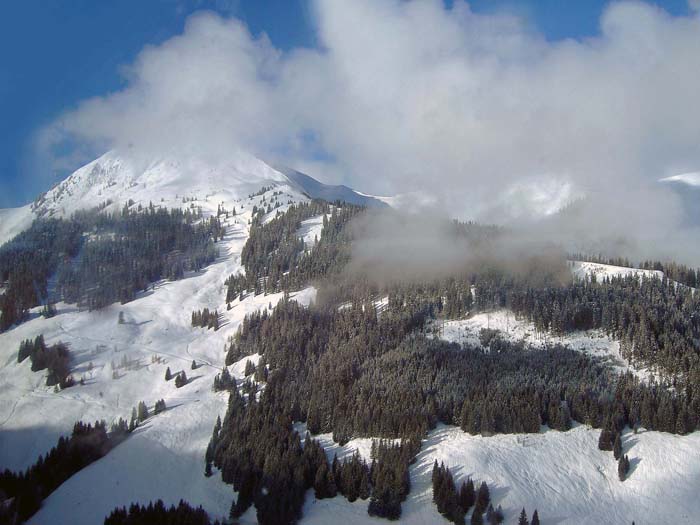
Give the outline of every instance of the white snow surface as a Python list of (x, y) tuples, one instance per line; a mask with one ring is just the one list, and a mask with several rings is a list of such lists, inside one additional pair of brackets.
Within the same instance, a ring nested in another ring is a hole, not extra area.
[(482, 329), (488, 329), (497, 330), (502, 338), (511, 342), (523, 342), (528, 346), (536, 348), (544, 348), (549, 345), (560, 344), (575, 350), (601, 358), (609, 363), (618, 372), (630, 371), (642, 379), (648, 379), (652, 373), (648, 370), (631, 366), (620, 354), (620, 347), (619, 342), (606, 335), (602, 330), (579, 331), (559, 336), (546, 332), (538, 332), (531, 322), (517, 318), (512, 311), (505, 309), (478, 313), (466, 319), (452, 320), (433, 323), (433, 329), (439, 337), (447, 341), (475, 346), (481, 346), (479, 336)]
[(316, 241), (320, 240), (323, 227), (323, 223), (324, 215), (321, 215), (302, 221), (300, 229), (297, 231), (297, 235), (303, 239), (306, 249), (312, 249)]
[[(129, 201), (170, 207), (199, 206), (207, 216), (221, 205), (240, 214), (225, 220), (227, 235), (218, 245), (222, 256), (213, 264), (176, 282), (160, 282), (133, 302), (89, 313), (60, 302), (57, 316), (47, 320), (33, 312), (31, 320), (0, 335), (0, 468), (25, 469), (55, 444), (59, 436), (69, 434), (75, 421), (129, 419), (132, 407), (143, 400), (151, 407), (163, 397), (169, 410), (151, 418), (121, 445), (65, 482), (43, 504), (31, 524), (58, 524), (67, 516), (77, 525), (100, 523), (114, 507), (160, 499), (172, 505), (183, 499), (205, 508), (214, 519), (227, 516), (234, 493), (216, 474), (204, 477), (204, 454), (216, 417), (226, 412), (227, 395), (210, 391), (213, 379), (224, 364), (226, 340), (235, 332), (246, 314), (275, 305), (284, 294), (250, 296), (226, 309), (224, 279), (241, 270), (240, 252), (248, 236), (248, 225), (253, 205), (262, 205), (262, 196), (247, 198), (263, 186), (275, 186), (266, 196), (281, 190), (282, 212), (290, 199), (296, 202), (307, 200), (283, 175), (255, 158), (243, 155), (229, 163), (213, 165), (193, 160), (184, 163), (164, 160), (137, 167), (112, 151), (79, 170), (30, 206), (0, 211), (0, 244), (26, 228), (36, 216), (63, 216), (111, 199), (110, 211)], [(467, 476), (488, 481), (495, 505), (502, 505), (508, 522), (516, 520), (520, 508), (539, 509), (543, 524), (604, 523), (696, 523), (700, 505), (694, 489), (700, 484), (700, 433), (679, 437), (656, 432), (624, 433), (623, 445), (633, 464), (629, 480), (619, 483), (612, 454), (597, 450), (598, 431), (580, 425), (566, 433), (547, 430), (535, 435), (471, 436), (453, 427), (438, 427), (426, 439), (411, 472), (412, 490), (403, 507), (401, 524), (446, 523), (432, 503), (430, 475), (434, 458), (451, 467), (459, 482)], [(481, 327), (500, 328), (507, 337), (523, 339), (535, 346), (555, 341), (611, 357), (622, 369), (617, 344), (600, 334), (586, 332), (561, 339), (536, 335), (533, 328), (505, 311), (445, 323), (441, 336), (456, 341), (477, 339)], [(62, 341), (71, 345), (74, 377), (86, 382), (57, 393), (45, 386), (45, 372), (32, 373), (29, 360), (17, 364), (18, 343), (41, 334), (49, 344)], [(387, 523), (367, 516), (367, 501), (348, 502), (342, 497), (317, 501), (311, 491), (307, 496), (302, 523)], [(371, 438), (355, 438), (341, 448), (328, 434), (320, 436), (328, 454), (344, 457), (356, 450), (368, 460)], [(202, 308), (217, 309), (224, 317), (219, 331), (190, 327), (191, 311)], [(605, 275), (647, 271), (574, 262), (573, 273)], [(181, 389), (163, 379), (167, 366), (174, 373), (185, 369), (190, 382)], [(318, 217), (305, 222), (300, 233), (308, 244), (322, 225)], [(240, 382), (247, 359), (257, 364), (261, 356), (249, 356), (229, 367)], [(315, 289), (307, 288), (292, 297), (305, 305), (315, 300)], [(256, 523), (253, 509), (244, 515), (240, 523)], [(117, 324), (119, 312), (124, 312), (125, 324)], [(189, 368), (193, 359), (200, 365), (195, 371)]]
[[(700, 503), (695, 494), (700, 478), (700, 431), (683, 437), (658, 432), (622, 433), (623, 452), (629, 456), (631, 468), (628, 478), (622, 483), (617, 477), (617, 464), (611, 453), (598, 450), (597, 444), (600, 431), (578, 424), (566, 433), (544, 428), (539, 434), (498, 435), (491, 437), (472, 436), (454, 427), (440, 426), (424, 440), (416, 461), (410, 468), (411, 492), (403, 504), (400, 523), (410, 525), (449, 522), (438, 514), (432, 499), (431, 472), (435, 460), (448, 466), (459, 484), (470, 476), (476, 482), (487, 481), (495, 508), (502, 505), (506, 523), (515, 523), (521, 508), (525, 507), (530, 516), (536, 507), (543, 525), (596, 524), (624, 525), (634, 521), (639, 524), (665, 523), (696, 524)], [(367, 501), (349, 502), (341, 496), (317, 501), (309, 492), (304, 509), (303, 525), (334, 523), (353, 524), (381, 524), (387, 521), (367, 516)]]
[(574, 277), (581, 279), (589, 279), (594, 275), (599, 282), (604, 278), (636, 276), (640, 278), (644, 277), (651, 278), (655, 277), (661, 279), (665, 276), (662, 271), (641, 269), (618, 266), (591, 262), (577, 261), (569, 261), (569, 266)]
[(185, 160), (153, 159), (146, 163), (140, 163), (116, 151), (110, 151), (79, 169), (62, 182), (35, 201), (33, 208), (38, 216), (67, 216), (77, 210), (96, 206), (109, 199), (113, 201), (112, 208), (118, 209), (131, 199), (136, 204), (147, 205), (151, 202), (171, 208), (183, 206), (182, 198), (195, 199), (194, 204), (215, 210), (219, 202), (236, 201), (256, 192), (263, 186), (275, 185), (278, 191), (299, 193), (291, 185), (286, 177), (262, 161), (250, 155), (240, 152), (225, 161), (215, 162), (192, 157)]
[[(277, 304), (284, 294), (252, 296), (231, 302), (231, 310), (226, 309), (224, 279), (242, 270), (239, 257), (247, 236), (253, 204), (261, 205), (262, 196), (251, 198), (223, 192), (216, 197), (198, 201), (206, 215), (214, 212), (220, 202), (229, 210), (235, 205), (239, 214), (223, 220), (228, 233), (218, 244), (221, 256), (204, 270), (187, 274), (184, 279), (173, 282), (161, 281), (126, 305), (115, 304), (94, 312), (80, 311), (73, 305), (58, 303), (58, 315), (46, 320), (34, 309), (30, 320), (0, 335), (0, 467), (22, 471), (53, 447), (60, 436), (70, 434), (74, 422), (104, 419), (109, 424), (121, 417), (129, 419), (132, 407), (144, 400), (152, 410), (154, 403), (163, 397), (169, 410), (150, 419), (108, 455), (70, 478), (44, 502), (41, 509), (30, 521), (34, 524), (55, 524), (69, 514), (74, 524), (99, 524), (114, 507), (161, 498), (168, 504), (176, 504), (181, 498), (204, 507), (214, 518), (227, 516), (235, 492), (217, 476), (204, 477), (204, 453), (217, 416), (225, 414), (228, 395), (211, 391), (213, 379), (224, 365), (226, 339), (235, 333), (245, 314)], [(31, 372), (29, 359), (17, 364), (17, 352), (20, 341), (43, 334), (48, 345), (62, 340), (71, 347), (73, 377), (86, 382), (57, 393), (45, 386), (46, 372)], [(224, 316), (219, 331), (191, 327), (191, 311), (203, 308), (216, 309)], [(163, 379), (168, 366), (174, 374), (184, 369), (190, 382), (180, 389)], [(315, 299), (315, 289), (308, 288), (291, 296), (306, 306)], [(302, 201), (307, 199), (291, 189), (280, 200), (287, 206), (287, 200)], [(231, 368), (234, 376), (241, 380), (245, 359)], [(196, 370), (189, 369), (193, 359), (200, 365)], [(119, 312), (124, 314), (125, 324), (118, 324)], [(67, 211), (73, 204), (59, 199)], [(255, 191), (261, 189), (257, 182), (249, 187)]]
[(30, 226), (35, 217), (30, 204), (17, 208), (0, 209), (0, 246)]
[(660, 179), (660, 182), (677, 182), (684, 183), (690, 186), (700, 186), (700, 172), (690, 172), (667, 177)]

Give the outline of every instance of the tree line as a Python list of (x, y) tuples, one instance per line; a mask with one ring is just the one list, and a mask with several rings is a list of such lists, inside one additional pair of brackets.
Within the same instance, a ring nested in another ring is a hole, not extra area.
[(39, 510), (42, 502), (67, 479), (80, 470), (107, 454), (125, 435), (116, 427), (108, 434), (104, 421), (97, 421), (94, 425), (77, 422), (74, 426), (70, 437), (60, 437), (57, 444), (44, 456), (40, 455), (36, 463), (23, 472), (18, 473), (6, 470), (0, 473), (0, 491), (6, 499), (0, 503), (0, 524), (14, 525), (23, 523)]
[[(4, 290), (0, 295), (0, 332), (26, 319), (30, 308), (44, 304), (47, 316), (53, 313), (51, 304), (60, 299), (91, 309), (97, 309), (117, 301), (124, 303), (134, 299), (137, 293), (153, 282), (163, 278), (180, 279), (188, 270), (198, 270), (210, 263), (217, 257), (216, 241), (223, 237), (224, 228), (217, 217), (202, 218), (200, 211), (169, 209), (151, 206), (130, 208), (127, 204), (120, 213), (112, 214), (99, 213), (97, 209), (78, 212), (67, 219), (36, 219), (31, 227), (0, 247), (0, 284), (4, 284)], [(49, 278), (56, 275), (56, 290), (48, 290)]]

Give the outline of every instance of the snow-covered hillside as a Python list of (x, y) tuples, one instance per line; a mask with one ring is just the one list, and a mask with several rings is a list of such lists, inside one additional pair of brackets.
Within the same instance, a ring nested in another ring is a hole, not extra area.
[(329, 201), (341, 200), (357, 204), (383, 206), (381, 201), (343, 186), (326, 185), (304, 174), (284, 168), (275, 169), (260, 159), (243, 152), (238, 152), (226, 160), (215, 162), (198, 158), (177, 159), (172, 158), (137, 161), (116, 151), (110, 151), (80, 168), (56, 186), (39, 197), (32, 204), (19, 208), (0, 210), (0, 245), (24, 229), (37, 217), (66, 217), (78, 210), (102, 206), (108, 211), (116, 211), (129, 201), (145, 206), (151, 203), (171, 208), (178, 208), (193, 205), (214, 213), (220, 203), (230, 210), (235, 205), (238, 211), (248, 196), (257, 192), (264, 186), (283, 193), (279, 200), (285, 204), (289, 198), (297, 201), (320, 197)]
[(579, 261), (569, 261), (569, 266), (573, 276), (579, 279), (589, 279), (594, 276), (599, 282), (606, 278), (636, 276), (638, 277), (657, 278), (661, 279), (665, 276), (663, 272), (656, 270), (650, 270), (634, 268), (591, 262)]
[[(0, 335), (0, 466), (18, 470), (26, 468), (71, 430), (74, 422), (127, 418), (140, 400), (152, 407), (157, 400), (164, 399), (168, 410), (152, 417), (112, 452), (67, 480), (43, 504), (31, 524), (60, 524), (66, 515), (76, 524), (98, 524), (114, 507), (161, 498), (168, 504), (184, 499), (207, 510), (215, 518), (227, 517), (234, 494), (231, 487), (222, 483), (218, 474), (204, 477), (204, 454), (217, 416), (224, 416), (228, 395), (211, 391), (213, 379), (224, 365), (226, 343), (248, 313), (274, 306), (284, 294), (249, 296), (226, 309), (224, 279), (242, 270), (239, 256), (248, 236), (253, 207), (269, 203), (277, 191), (282, 210), (316, 195), (263, 162), (246, 155), (216, 166), (198, 161), (155, 161), (139, 168), (112, 152), (82, 168), (28, 207), (0, 211), (0, 243), (28, 226), (35, 216), (62, 216), (109, 201), (105, 209), (117, 209), (128, 202), (176, 207), (200, 206), (205, 216), (216, 213), (219, 206), (238, 213), (223, 219), (227, 235), (218, 243), (220, 256), (213, 264), (176, 282), (159, 282), (132, 302), (90, 312), (59, 302), (57, 316), (45, 320), (35, 308), (30, 320)], [(514, 521), (519, 508), (539, 509), (543, 524), (592, 523), (695, 523), (700, 504), (692, 492), (700, 480), (700, 433), (678, 437), (657, 432), (625, 433), (622, 442), (633, 464), (629, 480), (619, 483), (612, 454), (597, 450), (598, 431), (580, 425), (565, 433), (547, 430), (535, 435), (470, 436), (453, 427), (439, 427), (428, 435), (411, 470), (412, 491), (403, 507), (402, 524), (444, 523), (431, 499), (430, 472), (434, 459), (445, 462), (460, 481), (469, 475), (488, 482), (496, 505), (502, 505), (509, 523)], [(552, 341), (611, 359), (617, 368), (629, 369), (619, 356), (619, 345), (600, 332), (584, 332), (560, 338), (536, 333), (533, 326), (502, 310), (436, 325), (439, 338), (477, 344), (481, 328), (499, 329), (504, 337), (540, 347)], [(46, 372), (31, 372), (29, 360), (17, 364), (19, 342), (41, 334), (49, 345), (62, 340), (71, 347), (73, 377), (84, 382), (59, 392), (45, 386)], [(367, 516), (367, 502), (350, 503), (341, 497), (318, 501), (308, 492), (302, 523), (387, 523)], [(575, 261), (570, 264), (574, 276), (657, 275), (661, 273)], [(341, 447), (327, 433), (318, 437), (329, 455), (347, 456), (357, 450), (368, 460), (371, 438), (356, 438)], [(191, 327), (191, 312), (204, 308), (219, 310), (223, 317), (219, 331)], [(304, 220), (298, 233), (309, 249), (322, 230), (323, 215)], [(166, 369), (187, 372), (189, 384), (179, 389), (164, 379)], [(247, 359), (257, 363), (258, 355), (234, 363), (229, 370), (241, 382)], [(305, 306), (315, 299), (316, 289), (308, 288), (292, 296)], [(252, 508), (240, 519), (243, 524), (256, 523)], [(379, 312), (386, 308), (387, 297), (374, 301)]]
[[(45, 501), (32, 523), (59, 523), (58, 516), (72, 515), (73, 523), (98, 524), (114, 506), (160, 498), (172, 504), (183, 498), (219, 517), (227, 515), (233, 496), (232, 487), (222, 484), (218, 476), (205, 478), (203, 456), (217, 416), (225, 414), (227, 395), (211, 391), (213, 379), (224, 364), (226, 339), (236, 331), (245, 314), (277, 304), (284, 294), (252, 296), (231, 302), (231, 310), (226, 309), (224, 279), (241, 270), (240, 254), (248, 235), (252, 208), (281, 187), (248, 199), (241, 191), (259, 191), (264, 180), (253, 177), (254, 183), (243, 182), (234, 192), (222, 189), (206, 198), (203, 187), (186, 195), (196, 197), (205, 214), (214, 212), (220, 203), (229, 210), (235, 205), (239, 215), (225, 219), (226, 235), (218, 244), (221, 257), (211, 265), (176, 282), (161, 282), (126, 305), (116, 304), (94, 312), (80, 311), (73, 305), (58, 303), (58, 315), (47, 320), (34, 312), (28, 321), (0, 335), (0, 465), (15, 470), (26, 468), (55, 444), (59, 436), (69, 434), (75, 421), (105, 419), (108, 424), (120, 417), (129, 418), (133, 406), (143, 400), (151, 407), (163, 397), (169, 410), (152, 418), (106, 457), (73, 476)], [(71, 347), (73, 377), (86, 383), (58, 392), (45, 386), (46, 372), (31, 372), (29, 360), (17, 364), (18, 343), (43, 333), (48, 345), (62, 340)], [(224, 316), (219, 331), (190, 327), (192, 311), (203, 308), (216, 309)], [(57, 197), (55, 204), (66, 211), (76, 209), (95, 192), (94, 188), (75, 190), (70, 197)], [(179, 389), (163, 378), (167, 367), (174, 373), (184, 369), (190, 383)], [(282, 186), (285, 192), (283, 211), (290, 202), (302, 202), (307, 198), (290, 187)], [(315, 298), (315, 290), (307, 289), (292, 297), (306, 305)], [(231, 366), (232, 373), (241, 379), (244, 362)], [(185, 193), (173, 183), (171, 195)], [(191, 370), (193, 359), (200, 366)], [(117, 323), (121, 312), (125, 323)]]
[[(627, 431), (622, 436), (623, 451), (629, 456), (631, 467), (628, 479), (621, 483), (617, 476), (617, 464), (611, 453), (598, 450), (597, 443), (601, 431), (578, 425), (565, 433), (543, 428), (540, 434), (499, 435), (491, 437), (472, 436), (455, 427), (440, 426), (424, 440), (416, 461), (411, 467), (411, 493), (402, 507), (401, 524), (450, 523), (438, 514), (432, 499), (431, 474), (434, 461), (443, 462), (450, 468), (458, 484), (470, 476), (475, 480), (488, 482), (494, 506), (501, 505), (506, 517), (505, 523), (516, 523), (520, 509), (525, 507), (531, 514), (536, 507), (543, 525), (576, 525), (593, 524), (628, 525), (633, 521), (639, 525), (659, 523), (696, 524), (700, 506), (695, 490), (700, 479), (700, 432), (685, 437), (645, 430), (637, 434)], [(385, 520), (368, 517), (366, 501), (349, 502), (341, 497), (317, 500), (310, 494), (305, 504), (302, 525), (320, 525), (330, 522), (358, 525), (385, 524)]]
[(561, 344), (575, 350), (604, 359), (616, 370), (621, 372), (630, 371), (641, 378), (648, 378), (651, 374), (649, 370), (633, 367), (620, 356), (620, 344), (600, 330), (591, 330), (575, 332), (559, 336), (544, 332), (537, 331), (532, 323), (516, 317), (512, 311), (505, 309), (488, 312), (478, 313), (468, 318), (434, 323), (433, 328), (439, 338), (452, 342), (476, 346), (480, 346), (480, 336), (481, 330), (486, 329), (496, 330), (503, 339), (512, 342), (522, 342), (531, 347), (542, 348), (548, 345)]

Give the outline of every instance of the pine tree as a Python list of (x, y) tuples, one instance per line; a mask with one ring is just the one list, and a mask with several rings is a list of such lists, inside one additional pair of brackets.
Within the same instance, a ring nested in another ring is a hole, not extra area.
[(138, 405), (138, 422), (140, 423), (146, 420), (149, 416), (149, 412), (147, 406), (142, 400)]
[(529, 521), (526, 513), (524, 508), (523, 508), (519, 516), (518, 525), (529, 525)]
[(619, 460), (622, 454), (622, 449), (620, 433), (617, 433), (615, 437), (613, 448), (613, 452), (615, 460)]
[(531, 519), (530, 525), (540, 525), (540, 522), (538, 512), (536, 508)]
[(475, 508), (472, 514), (471, 519), (470, 521), (471, 525), (483, 525), (483, 514), (476, 508)]
[(186, 385), (188, 381), (186, 374), (183, 370), (176, 376), (175, 380), (175, 384), (176, 388), (181, 388), (181, 387)]
[(598, 448), (601, 450), (612, 450), (614, 442), (615, 437), (614, 433), (606, 428), (604, 428), (601, 432), (598, 443)]
[(172, 375), (171, 371), (169, 367), (167, 367), (165, 374), (165, 379), (166, 381), (170, 381), (172, 379)]
[(137, 426), (137, 411), (135, 407), (133, 407), (130, 421), (129, 426), (129, 432), (133, 432)]
[(468, 478), (467, 483), (463, 482), (460, 489), (459, 500), (460, 505), (463, 510), (466, 514), (474, 504), (475, 500), (475, 491), (473, 482), (471, 478)]
[(482, 514), (488, 506), (490, 499), (490, 493), (486, 482), (482, 481), (477, 494), (476, 499), (476, 509)]
[(255, 373), (256, 369), (256, 368), (252, 361), (248, 360), (247, 360), (245, 365), (244, 376), (249, 376)]
[(197, 364), (195, 360), (193, 360), (191, 364), (191, 370), (196, 370), (197, 368)]
[(625, 455), (619, 458), (618, 465), (618, 474), (620, 481), (624, 481), (626, 478), (629, 471), (630, 466), (628, 457), (629, 456)]

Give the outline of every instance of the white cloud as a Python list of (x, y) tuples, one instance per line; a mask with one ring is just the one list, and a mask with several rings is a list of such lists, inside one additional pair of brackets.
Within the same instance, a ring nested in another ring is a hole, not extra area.
[(318, 0), (313, 9), (321, 48), (280, 52), (264, 37), (254, 39), (240, 22), (208, 13), (191, 16), (183, 34), (155, 47), (147, 47), (128, 69), (128, 85), (123, 91), (85, 102), (43, 132), (43, 145), (55, 143), (56, 136), (98, 146), (130, 147), (151, 155), (175, 151), (225, 156), (234, 145), (299, 166), (326, 167), (333, 177), (364, 190), (386, 194), (417, 191), (434, 192), (456, 216), (495, 216), (501, 196), (510, 192), (547, 210), (537, 195), (523, 198), (524, 181), (558, 178), (573, 195), (585, 193), (597, 205), (585, 219), (591, 228), (606, 232), (622, 221), (623, 230), (661, 236), (679, 223), (675, 198), (664, 190), (648, 188), (659, 176), (681, 166), (686, 170), (700, 167), (700, 104), (700, 17), (673, 17), (657, 7), (639, 2), (615, 2), (601, 15), (601, 36), (583, 41), (548, 42), (521, 17), (502, 13), (485, 16), (473, 14), (466, 3), (458, 1), (448, 10), (441, 0), (352, 0)]

